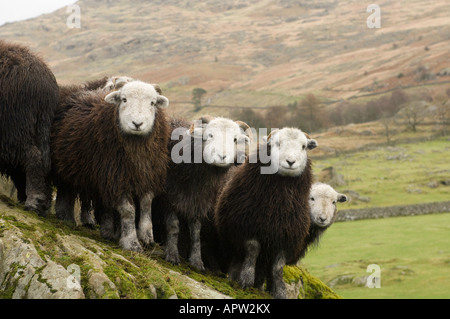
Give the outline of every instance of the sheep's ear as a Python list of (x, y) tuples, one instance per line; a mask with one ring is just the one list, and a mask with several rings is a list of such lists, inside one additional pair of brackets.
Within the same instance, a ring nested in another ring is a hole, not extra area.
[(160, 108), (167, 108), (169, 106), (169, 102), (168, 98), (164, 97), (166, 96), (159, 95), (156, 102), (156, 106)]
[(151, 84), (155, 89), (157, 93), (161, 95), (163, 94), (162, 91), (161, 87), (157, 84)]
[(247, 137), (246, 142), (249, 143), (253, 140), (253, 136), (252, 131), (250, 127), (247, 123), (240, 121), (236, 121), (236, 122), (242, 130), (245, 136)]
[(270, 142), (270, 140), (273, 135), (279, 131), (279, 129), (273, 129), (269, 135), (268, 136), (264, 136), (263, 139), (263, 141), (267, 143), (268, 145)]
[(317, 147), (318, 145), (317, 141), (313, 139), (308, 139), (307, 149), (310, 150), (311, 150)]
[(342, 194), (338, 194), (338, 202), (344, 202), (348, 201), (348, 199), (346, 195)]
[(120, 98), (120, 92), (116, 91), (110, 93), (105, 97), (105, 101), (108, 103), (113, 104), (119, 104)]
[(189, 130), (188, 131), (189, 135), (196, 138), (203, 138), (203, 125), (199, 126), (201, 127), (196, 127), (195, 125), (197, 121), (194, 121), (191, 125)]
[[(193, 121), (191, 125), (189, 130), (189, 134), (194, 137), (201, 138), (203, 138), (203, 131), (207, 124), (214, 119), (214, 117), (207, 115), (200, 117), (200, 119)], [(200, 124), (200, 126), (196, 126), (196, 124)]]

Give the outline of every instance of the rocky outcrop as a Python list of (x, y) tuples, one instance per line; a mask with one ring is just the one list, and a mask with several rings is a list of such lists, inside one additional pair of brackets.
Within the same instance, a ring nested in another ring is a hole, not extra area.
[[(4, 196), (0, 196), (0, 298), (27, 299), (117, 299), (121, 298), (136, 299), (148, 298), (183, 299), (271, 298), (268, 294), (255, 289), (242, 290), (221, 275), (206, 273), (198, 273), (185, 264), (174, 266), (164, 261), (161, 248), (157, 246), (149, 249), (144, 254), (140, 254), (121, 250), (116, 244), (103, 240), (96, 230), (69, 227), (51, 215), (45, 218), (38, 217), (32, 213), (24, 211), (14, 202)], [(339, 297), (329, 288), (313, 277), (304, 269), (297, 267), (288, 267), (285, 278), (291, 298), (335, 298)]]

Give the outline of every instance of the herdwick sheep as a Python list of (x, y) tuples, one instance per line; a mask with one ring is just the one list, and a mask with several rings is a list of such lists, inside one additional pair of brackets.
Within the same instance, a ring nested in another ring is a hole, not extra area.
[[(215, 222), (224, 251), (224, 255), (230, 258), (229, 274), (231, 279), (238, 281), (242, 287), (260, 287), (266, 278), (268, 288), (275, 298), (286, 298), (286, 289), (283, 279), (283, 267), (287, 264), (296, 264), (305, 248), (310, 225), (310, 216), (309, 195), (312, 182), (312, 173), (311, 164), (306, 152), (317, 147), (317, 141), (308, 138), (301, 130), (291, 128), (272, 131), (265, 142), (258, 145), (257, 153), (250, 156), (243, 165), (236, 167), (218, 198), (215, 213)], [(262, 175), (268, 163), (274, 170)], [(239, 279), (234, 276), (236, 267), (239, 272)]]
[[(172, 139), (169, 146), (172, 161), (168, 170), (165, 193), (155, 200), (154, 212), (160, 216), (159, 222), (166, 226), (161, 232), (161, 239), (165, 247), (165, 260), (177, 265), (180, 261), (180, 253), (185, 250), (189, 256), (189, 263), (196, 268), (203, 271), (202, 248), (200, 231), (209, 229), (208, 220), (213, 220), (214, 207), (217, 195), (223, 184), (224, 177), (229, 170), (243, 154), (251, 138), (251, 132), (248, 125), (240, 121), (233, 121), (226, 118), (205, 116), (191, 124), (186, 121), (178, 119), (171, 119)], [(189, 248), (183, 250), (184, 243), (179, 241), (180, 227), (187, 224)]]
[[(69, 100), (72, 99), (78, 94), (84, 91), (95, 91), (100, 90), (109, 93), (120, 89), (125, 83), (135, 80), (126, 76), (103, 77), (103, 78), (86, 82), (82, 84), (78, 84), (60, 85), (59, 90), (60, 93), (59, 98), (59, 104), (58, 117), (60, 117), (69, 109), (74, 105)], [(96, 222), (91, 212), (92, 212), (91, 202), (89, 194), (79, 194), (81, 202), (81, 225), (88, 227), (95, 227)], [(71, 202), (72, 198), (66, 198), (70, 201), (66, 203), (61, 195), (58, 204), (63, 209), (57, 209), (57, 216), (59, 219), (63, 219), (71, 223), (75, 224), (75, 217), (73, 209), (74, 202)]]
[(26, 209), (34, 211), (40, 215), (45, 215), (51, 203), (51, 194), (50, 171), (51, 167), (50, 152), (50, 133), (52, 121), (58, 105), (58, 99), (59, 89), (54, 75), (44, 62), (27, 48), (17, 44), (13, 44), (0, 40), (0, 173), (10, 177), (18, 191), (18, 200), (25, 204)]
[[(67, 208), (64, 203), (72, 203), (77, 194), (88, 194), (93, 201), (102, 208), (101, 218), (109, 219), (117, 211), (120, 218), (121, 230), (119, 244), (124, 249), (138, 251), (142, 250), (140, 239), (145, 245), (154, 242), (151, 218), (151, 206), (153, 198), (163, 191), (169, 159), (166, 149), (170, 136), (168, 123), (164, 111), (169, 105), (168, 99), (158, 93), (153, 85), (138, 81), (125, 83), (119, 90), (108, 93), (100, 91), (82, 91), (66, 100), (67, 107), (55, 121), (52, 132), (52, 157), (58, 190), (56, 206), (56, 212), (61, 216), (68, 213), (72, 214), (73, 205)], [(134, 200), (140, 204), (140, 218), (136, 232)], [(100, 220), (100, 224), (109, 225)], [(59, 199), (63, 204), (58, 205)], [(109, 233), (105, 230), (102, 235)]]
[(329, 185), (320, 182), (316, 182), (311, 187), (309, 200), (311, 216), (311, 226), (306, 240), (307, 246), (318, 244), (321, 236), (334, 222), (337, 216), (337, 202), (347, 202), (347, 196), (337, 192)]
[[(319, 241), (324, 232), (333, 224), (337, 216), (337, 202), (345, 202), (348, 200), (346, 195), (338, 193), (330, 186), (324, 183), (316, 182), (311, 187), (309, 200), (310, 206), (310, 212), (311, 222), (308, 236), (306, 238), (306, 249), (300, 254), (300, 259), (304, 257), (304, 256), (311, 247), (319, 244)], [(241, 265), (235, 265), (235, 277), (239, 278), (240, 270)]]

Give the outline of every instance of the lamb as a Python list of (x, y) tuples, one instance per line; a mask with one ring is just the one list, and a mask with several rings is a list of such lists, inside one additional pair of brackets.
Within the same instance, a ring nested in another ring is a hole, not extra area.
[[(118, 91), (82, 91), (68, 98), (66, 102), (66, 110), (61, 109), (54, 123), (52, 131), (52, 156), (56, 185), (58, 191), (55, 209), (57, 214), (64, 215), (66, 211), (72, 212), (73, 206), (66, 207), (67, 203), (72, 203), (77, 194), (88, 194), (93, 201), (101, 207), (101, 217), (108, 219), (117, 211), (120, 218), (121, 230), (119, 243), (122, 248), (135, 251), (142, 251), (140, 240), (146, 245), (154, 242), (151, 218), (151, 206), (153, 198), (163, 191), (169, 159), (166, 151), (170, 135), (169, 127), (164, 110), (169, 104), (169, 100), (158, 93), (153, 85), (138, 81), (126, 82)], [(140, 207), (140, 217), (137, 231), (135, 223), (135, 199)]]
[[(301, 130), (293, 128), (284, 128), (272, 131), (264, 143), (258, 144), (257, 153), (252, 155), (240, 166), (236, 168), (218, 198), (215, 210), (215, 222), (225, 255), (231, 259), (229, 269), (230, 278), (238, 280), (242, 287), (261, 287), (267, 276), (267, 286), (275, 298), (286, 298), (286, 289), (283, 279), (283, 267), (287, 264), (296, 264), (305, 248), (311, 221), (310, 216), (309, 195), (312, 182), (311, 162), (306, 152), (317, 147), (317, 142), (307, 137)], [(239, 271), (239, 278), (232, 278), (237, 264)]]
[(33, 211), (42, 216), (46, 215), (51, 203), (51, 194), (50, 171), (51, 167), (50, 150), (50, 133), (52, 121), (58, 105), (58, 99), (59, 89), (53, 73), (41, 58), (22, 45), (8, 43), (0, 39), (0, 173), (9, 176), (18, 190), (18, 200), (25, 204), (25, 209)]
[(322, 235), (334, 222), (337, 216), (337, 202), (343, 203), (348, 200), (346, 195), (337, 192), (329, 185), (320, 182), (316, 182), (311, 187), (309, 200), (311, 217), (311, 224), (308, 236), (306, 240), (307, 246), (313, 245), (317, 245)]
[[(189, 255), (189, 263), (194, 267), (202, 271), (205, 269), (202, 257), (202, 248), (200, 231), (209, 229), (208, 220), (212, 220), (215, 202), (218, 193), (222, 186), (225, 175), (243, 153), (251, 139), (251, 131), (246, 123), (219, 117), (204, 116), (197, 121), (200, 125), (196, 127), (195, 120), (192, 124), (184, 120), (173, 118), (171, 124), (173, 133), (169, 148), (172, 160), (167, 176), (166, 191), (160, 198), (156, 199), (154, 211), (164, 219), (161, 223), (167, 228), (162, 231), (161, 239), (165, 247), (164, 252), (166, 260), (177, 265), (180, 261), (179, 245), (184, 246), (179, 242), (180, 226), (186, 225), (189, 233), (190, 247), (186, 249)], [(181, 252), (185, 251), (181, 246)]]

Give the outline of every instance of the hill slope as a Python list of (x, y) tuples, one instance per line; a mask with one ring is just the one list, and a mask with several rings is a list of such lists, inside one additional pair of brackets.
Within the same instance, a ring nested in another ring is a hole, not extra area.
[(0, 27), (0, 38), (28, 44), (44, 56), (61, 82), (83, 81), (107, 74), (128, 74), (146, 80), (163, 84), (166, 93), (171, 99), (173, 112), (185, 111), (186, 103), (176, 104), (190, 99), (192, 88), (201, 87), (208, 91), (207, 98), (211, 104), (257, 106), (284, 104), (305, 93), (312, 92), (333, 100), (388, 89), (396, 86), (450, 80), (449, 76), (435, 76), (449, 66), (450, 50), (448, 15), (450, 4), (444, 0), (425, 2), (419, 0), (387, 2), (380, 4), (382, 25), (380, 29), (369, 29), (365, 23), (370, 13), (366, 12), (367, 5), (355, 0), (325, 0), (319, 1), (267, 0), (261, 1), (211, 0), (199, 2), (186, 0), (152, 1), (135, 0), (129, 1), (81, 0), (77, 2), (81, 9), (81, 29), (70, 29), (65, 25), (69, 14), (65, 8), (37, 18)]

